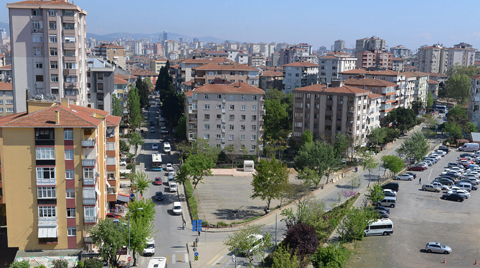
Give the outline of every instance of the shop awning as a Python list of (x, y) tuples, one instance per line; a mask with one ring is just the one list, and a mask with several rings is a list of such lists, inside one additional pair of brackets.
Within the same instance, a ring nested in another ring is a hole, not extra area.
[(118, 194), (117, 197), (117, 201), (125, 203), (128, 203), (129, 201), (129, 197), (127, 196), (121, 195), (123, 194)]
[(38, 232), (38, 238), (57, 238), (58, 236), (58, 227), (39, 227)]

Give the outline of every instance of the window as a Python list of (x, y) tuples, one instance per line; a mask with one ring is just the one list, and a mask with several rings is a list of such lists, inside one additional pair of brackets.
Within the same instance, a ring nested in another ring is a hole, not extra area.
[(74, 171), (73, 169), (71, 170), (66, 170), (66, 172), (65, 176), (67, 180), (73, 180), (74, 178)]
[(43, 82), (43, 75), (36, 75), (36, 82)]
[[(13, 113), (13, 108), (6, 108), (6, 112), (9, 113)], [(3, 109), (3, 108), (2, 107), (2, 109)]]
[(234, 130), (234, 125), (229, 125), (229, 129), (231, 130)]
[[(65, 79), (66, 82), (71, 83), (76, 83), (77, 81), (77, 76), (66, 76)], [(100, 87), (100, 84), (99, 85)]]
[(221, 94), (217, 94), (217, 99), (221, 99)]
[(72, 10), (64, 10), (64, 16), (74, 16), (74, 11)]
[(108, 142), (107, 144), (107, 148), (106, 150), (110, 151), (114, 151), (116, 150), (115, 143), (113, 142)]
[(245, 125), (241, 125), (241, 130), (245, 130), (246, 129)]
[(77, 63), (72, 63), (66, 62), (68, 63), (64, 63), (64, 68), (67, 69), (79, 69), (76, 67), (78, 67)]
[(205, 114), (204, 117), (205, 120), (209, 120), (210, 119), (210, 115), (209, 114)]
[(234, 110), (234, 105), (230, 105), (229, 108), (230, 110)]
[(239, 71), (239, 76), (243, 76), (243, 71)]
[(251, 138), (252, 142), (254, 140), (256, 140), (256, 135), (252, 135)]
[(74, 158), (74, 154), (73, 150), (65, 150), (65, 160), (73, 160)]
[(39, 160), (51, 159), (55, 159), (55, 148), (53, 147), (38, 147), (40, 148), (36, 148), (36, 159)]
[(257, 106), (256, 105), (252, 105), (252, 110), (256, 111), (255, 110), (257, 109)]
[(83, 172), (84, 179), (94, 179), (95, 174), (93, 173), (95, 173), (95, 169), (91, 168), (85, 168), (84, 167)]
[(216, 109), (221, 109), (221, 104), (217, 104), (216, 107)]
[(246, 108), (246, 105), (241, 105), (241, 109), (243, 112)]
[(57, 49), (55, 48), (51, 48), (50, 51), (50, 56), (57, 56)]
[(67, 208), (67, 218), (75, 218), (76, 216), (75, 212), (75, 208)]
[(34, 34), (33, 36), (32, 34), (32, 42), (39, 43), (43, 43), (43, 35)]
[(73, 96), (77, 95), (78, 91), (77, 93), (77, 89), (65, 89), (65, 95), (68, 96)]
[(221, 114), (217, 114), (216, 117), (217, 119), (221, 119)]
[(71, 57), (77, 56), (76, 55), (76, 54), (75, 50), (65, 50), (64, 52), (64, 56)]
[(210, 105), (209, 104), (205, 104), (204, 107), (205, 110), (209, 110), (210, 109)]
[(240, 138), (242, 141), (245, 140), (245, 135), (241, 135)]
[(204, 97), (204, 99), (209, 99), (209, 95), (207, 94), (205, 94)]
[(58, 69), (58, 65), (56, 61), (52, 61), (50, 64), (50, 68), (53, 69)]
[(256, 115), (252, 115), (252, 121), (256, 121), (257, 118)]
[(257, 96), (255, 95), (253, 95), (252, 98), (253, 100), (257, 100)]
[(51, 217), (55, 217), (57, 216), (56, 211), (56, 206), (39, 206), (38, 209), (38, 216), (41, 217), (45, 217), (49, 218)]
[(32, 9), (32, 16), (41, 16), (41, 12), (40, 9)]
[(255, 151), (256, 149), (256, 145), (251, 145), (251, 151)]
[(49, 42), (52, 43), (57, 43), (57, 35), (49, 35)]
[[(3, 100), (0, 100), (0, 105), (3, 105)], [(477, 110), (478, 110), (478, 109), (477, 108)]]
[(241, 115), (241, 120), (246, 120), (246, 115)]
[(51, 76), (51, 80), (49, 80), (53, 83), (58, 83), (58, 75), (56, 74), (52, 74)]
[(37, 199), (55, 199), (56, 197), (56, 187), (37, 187)]
[(75, 189), (66, 189), (66, 198), (75, 198)]
[(235, 98), (234, 95), (229, 95), (229, 99), (232, 100), (236, 99)]
[(234, 140), (234, 135), (232, 134), (233, 135), (229, 135), (229, 139), (230, 141)]
[(38, 167), (36, 168), (37, 172), (37, 179), (45, 179), (43, 180), (55, 179), (55, 168), (51, 167)]
[[(64, 39), (64, 43), (76, 43), (76, 38), (71, 36), (65, 36)], [(102, 79), (104, 78), (100, 78), (98, 79)], [(103, 76), (103, 73), (102, 74)]]
[(76, 227), (67, 227), (67, 236), (76, 236)]
[(231, 76), (235, 76), (235, 72), (233, 71), (231, 71), (230, 74)]
[(34, 20), (33, 22), (32, 20), (32, 26), (34, 30), (34, 32), (38, 32), (35, 30), (39, 30), (42, 29), (42, 23), (43, 22), (39, 21)]
[(209, 134), (204, 134), (204, 138), (205, 140), (209, 140)]
[(252, 130), (256, 130), (257, 125), (256, 127), (256, 125), (252, 125)]
[(49, 11), (49, 16), (56, 16), (56, 11), (54, 10), (49, 10), (48, 13)]
[(235, 115), (229, 115), (229, 119), (232, 120), (236, 119), (235, 118)]
[(43, 67), (43, 63), (41, 62), (36, 62), (36, 68), (38, 69), (42, 69)]
[(241, 100), (245, 100), (245, 95), (241, 95)]
[(41, 47), (33, 47), (33, 55), (36, 56), (42, 56), (43, 54), (43, 48)]
[(209, 124), (205, 124), (204, 127), (205, 130), (209, 130), (210, 129), (210, 125)]
[(216, 125), (217, 129), (221, 129), (221, 125), (219, 124)]
[(213, 71), (208, 71), (208, 76), (214, 76), (215, 74), (215, 72)]

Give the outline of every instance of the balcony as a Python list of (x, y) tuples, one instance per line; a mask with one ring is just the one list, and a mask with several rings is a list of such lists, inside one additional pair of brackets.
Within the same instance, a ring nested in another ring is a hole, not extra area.
[(85, 148), (93, 148), (95, 145), (95, 141), (93, 140), (82, 140), (82, 147)]
[(96, 198), (83, 198), (83, 205), (95, 205), (96, 203)]
[(77, 87), (78, 85), (78, 83), (76, 82), (65, 82), (64, 85), (65, 88), (68, 88), (72, 89)]
[(97, 221), (97, 216), (84, 216), (84, 223), (96, 223)]
[(92, 186), (96, 184), (97, 180), (96, 178), (83, 178), (83, 185), (88, 185)]
[(82, 159), (82, 167), (91, 167), (95, 166), (96, 162), (96, 159)]
[(32, 29), (32, 33), (43, 33), (44, 29), (42, 28), (34, 29), (36, 28)]
[(223, 125), (225, 123), (225, 119), (223, 119), (221, 121)]
[(223, 137), (221, 140), (222, 143), (225, 143), (225, 139)]
[(222, 109), (222, 113), (226, 113), (226, 110), (224, 109)]
[(222, 99), (222, 103), (226, 103), (226, 99)]
[[(91, 244), (93, 244), (93, 240), (90, 236), (86, 236), (85, 238), (84, 236), (84, 243)], [(86, 223), (86, 220), (85, 221)]]
[(221, 129), (223, 130), (220, 132), (225, 133), (225, 129)]
[(57, 224), (57, 217), (39, 217), (38, 220), (38, 226), (56, 226)]

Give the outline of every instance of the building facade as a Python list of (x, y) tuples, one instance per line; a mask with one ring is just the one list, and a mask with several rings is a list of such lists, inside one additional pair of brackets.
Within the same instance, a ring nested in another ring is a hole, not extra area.
[(66, 0), (55, 0), (51, 1), (27, 1), (6, 4), (9, 11), (9, 20), (12, 51), (12, 66), (14, 105), (15, 113), (26, 111), (27, 88), (33, 95), (54, 95), (58, 98), (67, 98), (72, 102), (83, 106), (87, 105), (86, 72), (86, 11)]
[(356, 58), (352, 57), (347, 53), (338, 52), (330, 53), (325, 56), (319, 58), (319, 83), (325, 83), (329, 84), (333, 80), (339, 79), (339, 73), (342, 72), (351, 70), (356, 68)]
[(335, 41), (334, 42), (334, 49), (335, 53), (337, 51), (341, 51), (345, 49), (345, 41), (341, 40), (337, 40)]
[(428, 73), (435, 73), (446, 74), (448, 66), (447, 62), (448, 53), (441, 44), (436, 44), (432, 46), (423, 46), (418, 49), (417, 57), (418, 65), (417, 67), (418, 71)]
[(374, 68), (391, 69), (392, 67), (392, 54), (388, 52), (382, 51), (370, 51), (364, 50), (366, 51), (356, 52), (355, 54), (356, 60), (357, 58), (356, 67), (359, 68)]
[(95, 55), (101, 57), (105, 60), (109, 61), (110, 63), (114, 63), (123, 69), (126, 69), (126, 65), (125, 48), (122, 46), (111, 44), (103, 44), (95, 48)]
[(257, 154), (261, 147), (260, 141), (263, 134), (263, 116), (265, 115), (264, 104), (264, 91), (254, 86), (244, 83), (236, 83), (227, 85), (215, 84), (208, 84), (194, 89), (185, 93), (186, 120), (189, 143), (198, 139), (203, 139), (207, 140), (209, 145), (222, 149), (229, 145), (234, 146), (236, 154), (241, 154), (245, 151), (249, 154)]
[(470, 96), (468, 104), (468, 120), (476, 125), (477, 127), (480, 126), (480, 73), (479, 75), (473, 76), (470, 81), (471, 81), (470, 90)]
[(96, 58), (87, 58), (87, 86), (88, 92), (87, 96), (88, 100), (88, 107), (107, 111), (112, 113), (112, 94), (114, 90), (114, 67), (106, 61), (100, 60)]
[(0, 117), (1, 117), (14, 113), (14, 109), (13, 90), (12, 83), (10, 82), (0, 82)]
[(411, 55), (411, 51), (407, 48), (401, 45), (397, 45), (399, 46), (392, 47), (390, 48), (390, 52), (394, 58), (403, 58), (410, 57)]
[(221, 63), (212, 63), (193, 68), (194, 72), (194, 80), (195, 86), (201, 86), (207, 84), (212, 84), (215, 79), (217, 78), (229, 81), (233, 83), (241, 82), (258, 87), (259, 83), (259, 70), (255, 68), (245, 65), (229, 62), (225, 62)]
[(13, 114), (0, 119), (0, 148), (2, 163), (1, 169), (3, 201), (5, 205), (9, 247), (17, 247), (21, 250), (42, 250), (87, 248), (91, 250), (93, 246), (88, 232), (100, 219), (104, 219), (110, 208), (115, 208), (119, 183), (119, 166), (118, 161), (119, 147), (118, 126), (121, 118), (112, 116), (107, 112), (69, 104), (69, 100), (63, 99), (61, 103), (56, 103), (29, 101), (27, 112)]
[(318, 64), (307, 62), (293, 62), (295, 63), (290, 63), (283, 66), (284, 75), (283, 82), (284, 87), (283, 88), (285, 93), (291, 93), (293, 89), (307, 86), (319, 83), (318, 82), (318, 78), (319, 68)]
[(385, 51), (386, 49), (386, 40), (374, 36), (370, 38), (365, 38), (356, 40), (356, 45), (355, 52), (372, 51)]

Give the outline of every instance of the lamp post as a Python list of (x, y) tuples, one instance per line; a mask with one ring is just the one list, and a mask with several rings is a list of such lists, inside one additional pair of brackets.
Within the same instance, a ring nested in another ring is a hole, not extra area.
[[(130, 257), (131, 250), (130, 249), (130, 213), (136, 210), (139, 211), (139, 210), (143, 210), (143, 208), (142, 207), (129, 211), (128, 218), (128, 236), (129, 240), (128, 247), (128, 256)], [(128, 258), (128, 267), (130, 268), (130, 261)]]

